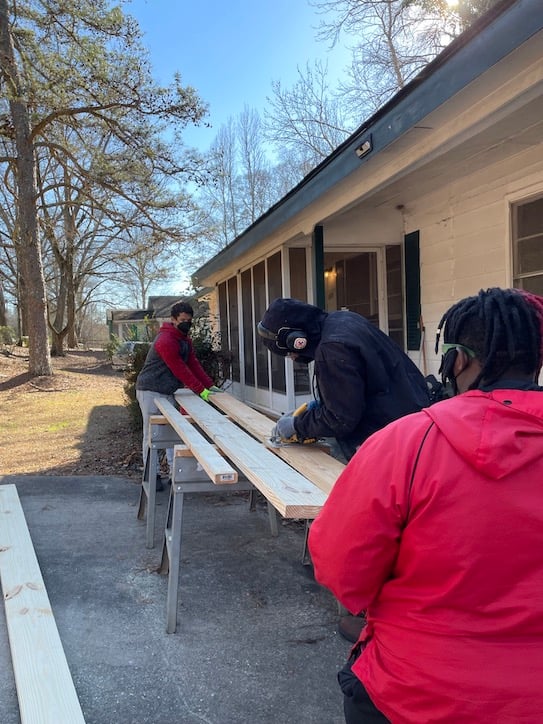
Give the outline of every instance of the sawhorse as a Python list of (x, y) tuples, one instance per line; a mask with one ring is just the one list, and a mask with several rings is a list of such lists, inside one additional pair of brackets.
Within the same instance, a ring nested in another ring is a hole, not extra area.
[(149, 422), (149, 445), (144, 466), (143, 476), (138, 509), (137, 518), (143, 520), (146, 516), (146, 548), (154, 548), (155, 515), (156, 509), (156, 481), (159, 468), (159, 450), (173, 449), (175, 445), (181, 442), (180, 438), (163, 415), (151, 415)]
[[(208, 475), (199, 465), (186, 446), (179, 445), (174, 447), (174, 466), (160, 567), (159, 573), (168, 575), (167, 600), (166, 607), (167, 633), (175, 633), (177, 625), (178, 591), (181, 556), (181, 543), (183, 522), (184, 496), (188, 493), (222, 493), (234, 491), (253, 491), (253, 486), (249, 481), (243, 480), (225, 485), (218, 485), (210, 480)], [(274, 508), (272, 508), (275, 531), (277, 531)]]

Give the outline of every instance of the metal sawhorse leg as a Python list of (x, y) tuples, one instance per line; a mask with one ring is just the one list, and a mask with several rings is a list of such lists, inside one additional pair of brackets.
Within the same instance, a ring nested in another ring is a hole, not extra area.
[(138, 519), (142, 520), (146, 517), (146, 548), (154, 548), (154, 539), (156, 508), (156, 481), (159, 468), (158, 458), (159, 450), (171, 449), (180, 443), (180, 438), (162, 416), (152, 416), (150, 422), (149, 446), (144, 464), (144, 468), (137, 515)]
[[(197, 461), (187, 450), (185, 454), (176, 454), (174, 458), (174, 467), (164, 539), (159, 573), (168, 575), (167, 602), (166, 607), (167, 633), (175, 633), (177, 626), (178, 597), (184, 500), (185, 493), (226, 493), (236, 491), (253, 491), (253, 485), (245, 479), (239, 480), (236, 484), (218, 485), (212, 482), (204, 471), (199, 468)], [(277, 527), (274, 509), (273, 522), (270, 514), (270, 523), (272, 535), (277, 535)]]

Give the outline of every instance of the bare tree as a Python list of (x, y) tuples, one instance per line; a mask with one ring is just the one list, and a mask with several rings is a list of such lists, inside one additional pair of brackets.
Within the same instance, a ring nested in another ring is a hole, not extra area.
[(272, 174), (270, 161), (267, 156), (264, 140), (264, 130), (260, 116), (255, 109), (246, 106), (238, 119), (237, 129), (238, 133), (239, 157), (238, 164), (241, 194), (240, 202), (243, 225), (247, 227), (263, 214), (276, 199), (273, 194), (273, 190), (270, 180)]
[(198, 171), (189, 157), (182, 158), (159, 139), (165, 121), (169, 122), (175, 133), (174, 141), (180, 147), (180, 134), (187, 123), (199, 123), (205, 111), (195, 91), (182, 85), (178, 75), (170, 88), (159, 88), (152, 82), (146, 57), (139, 43), (139, 30), (133, 20), (115, 8), (110, 9), (105, 0), (65, 0), (62, 6), (50, 4), (49, 0), (23, 0), (17, 3), (0, 0), (0, 81), (8, 102), (8, 110), (0, 126), (1, 132), (12, 139), (12, 153), (2, 158), (16, 194), (16, 233), (14, 240), (30, 344), (30, 372), (35, 375), (52, 373), (48, 346), (45, 286), (41, 253), (37, 177), (37, 148), (61, 149), (63, 156), (77, 162), (77, 150), (64, 143), (63, 128), (101, 127), (112, 139), (107, 148), (97, 148), (93, 164), (92, 185), (115, 192), (124, 204), (132, 206), (149, 227), (154, 226), (153, 215), (160, 206), (153, 195), (157, 187), (153, 180), (158, 177), (198, 179)]
[(130, 242), (122, 245), (131, 250), (117, 255), (113, 262), (115, 269), (113, 273), (116, 285), (121, 285), (130, 304), (138, 308), (145, 308), (151, 288), (158, 283), (162, 283), (171, 280), (175, 272), (175, 267), (171, 260), (175, 257), (175, 251), (167, 246), (161, 250), (150, 240), (140, 232), (136, 231), (133, 235), (130, 231)]
[(352, 62), (338, 90), (346, 111), (360, 123), (368, 114), (381, 106), (393, 95), (402, 88), (457, 35), (464, 30), (483, 12), (489, 9), (498, 0), (459, 0), (456, 8), (445, 0), (313, 0), (312, 4), (323, 17), (318, 30), (318, 37), (334, 45), (344, 36), (345, 40), (351, 39)]
[(317, 60), (313, 65), (308, 63), (304, 71), (298, 69), (298, 79), (291, 89), (284, 88), (279, 81), (272, 81), (272, 96), (267, 98), (270, 107), (266, 112), (267, 138), (279, 148), (297, 151), (302, 156), (301, 163), (303, 170), (313, 167), (330, 154), (349, 134), (354, 125), (343, 111), (341, 105), (329, 88), (327, 64)]

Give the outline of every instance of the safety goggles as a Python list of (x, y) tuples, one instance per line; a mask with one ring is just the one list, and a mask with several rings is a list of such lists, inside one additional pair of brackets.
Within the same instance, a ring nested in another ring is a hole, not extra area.
[(475, 352), (469, 348), (463, 345), (456, 343), (443, 343), (442, 346), (442, 354), (444, 355), (451, 350), (455, 349), (456, 350), (465, 352), (470, 358), (474, 358), (477, 356)]

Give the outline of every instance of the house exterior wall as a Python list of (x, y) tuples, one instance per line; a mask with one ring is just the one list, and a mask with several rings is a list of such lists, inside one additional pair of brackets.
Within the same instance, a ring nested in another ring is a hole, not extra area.
[(425, 350), (429, 373), (436, 373), (439, 366), (439, 359), (434, 352), (435, 335), (442, 313), (457, 300), (477, 293), (479, 289), (495, 286), (509, 287), (513, 283), (511, 224), (510, 205), (543, 194), (543, 146), (539, 157), (530, 149), (472, 174), (467, 174), (462, 178), (431, 194), (427, 194), (412, 203), (405, 212), (405, 222), (408, 229), (420, 229), (422, 311), (426, 334)]
[[(520, 152), (451, 181), (430, 193), (425, 191), (418, 196), (411, 191), (409, 204), (402, 208), (389, 207), (374, 209), (368, 200), (342, 214), (327, 220), (324, 224), (325, 249), (348, 248), (355, 250), (391, 244), (401, 244), (405, 233), (416, 230), (420, 232), (422, 313), (425, 332), (423, 350), (411, 352), (410, 356), (425, 374), (438, 374), (439, 356), (434, 353), (435, 335), (440, 318), (446, 309), (457, 300), (491, 286), (509, 286), (513, 285), (511, 222), (510, 206), (543, 194), (543, 153), (537, 153), (530, 147)], [(311, 240), (297, 235), (297, 244), (309, 245)], [(265, 257), (260, 254), (247, 261), (246, 267)], [(278, 248), (270, 244), (268, 250)]]
[[(372, 134), (377, 150), (353, 165), (356, 138), (339, 150), (271, 213), (244, 233), (228, 250), (198, 271), (199, 283), (217, 286), (282, 249), (284, 263), (288, 246), (305, 245), (312, 252), (312, 235), (316, 225), (323, 227), (324, 253), (336, 250), (381, 250), (390, 245), (403, 246), (405, 236), (419, 233), (421, 307), (424, 330), (422, 348), (409, 353), (425, 374), (438, 373), (439, 359), (434, 350), (435, 335), (441, 316), (452, 303), (485, 287), (513, 285), (511, 205), (543, 196), (543, 76), (541, 23), (534, 23), (530, 11), (537, 3), (527, 0), (511, 9), (517, 25), (501, 26), (496, 37), (472, 38), (474, 52), (449, 58), (435, 76), (430, 75), (398, 101), (398, 106), (362, 130)], [(474, 75), (463, 87), (454, 82), (457, 77), (464, 77), (467, 56), (474, 65), (489, 63), (478, 75)], [(535, 31), (514, 48), (515, 28), (528, 24)], [(308, 301), (316, 302), (319, 279), (308, 274)], [(495, 42), (504, 46), (502, 56), (492, 61)], [(294, 407), (287, 374), (287, 406)], [(444, 100), (438, 105), (425, 102), (433, 95)], [(270, 409), (285, 411), (275, 400)], [(283, 267), (283, 279), (288, 281), (288, 268)], [(414, 119), (411, 127), (403, 123), (406, 118)], [(392, 135), (396, 123), (403, 131)], [(420, 108), (432, 108), (424, 117)], [(288, 294), (288, 284), (282, 288)]]

